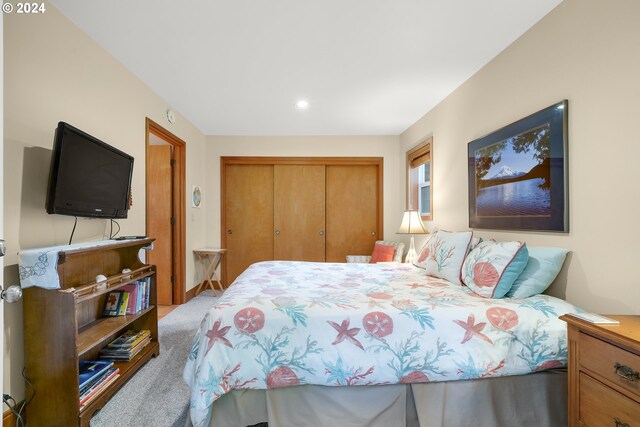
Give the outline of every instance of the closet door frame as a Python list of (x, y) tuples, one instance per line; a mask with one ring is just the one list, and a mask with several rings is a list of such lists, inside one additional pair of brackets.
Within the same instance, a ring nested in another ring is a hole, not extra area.
[[(226, 169), (227, 165), (323, 165), (327, 166), (338, 165), (348, 166), (365, 165), (369, 166), (372, 165), (377, 167), (377, 226), (376, 235), (378, 236), (377, 240), (384, 240), (383, 229), (383, 208), (384, 204), (383, 195), (383, 187), (384, 179), (383, 175), (384, 165), (383, 157), (286, 157), (220, 156), (220, 165), (221, 177), (220, 181), (221, 207), (221, 248), (227, 248), (226, 221)], [(226, 256), (222, 261), (222, 269), (221, 274), (223, 283), (225, 287), (229, 285), (227, 279)]]

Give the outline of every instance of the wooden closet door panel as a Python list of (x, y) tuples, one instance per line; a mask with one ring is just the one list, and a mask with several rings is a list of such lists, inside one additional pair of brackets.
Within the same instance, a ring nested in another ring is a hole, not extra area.
[(367, 255), (371, 254), (375, 241), (379, 239), (378, 220), (378, 167), (374, 165), (342, 166), (326, 166), (326, 262), (345, 262), (346, 255)]
[(325, 165), (274, 165), (274, 225), (276, 232), (274, 239), (274, 259), (281, 260), (314, 261), (319, 262), (325, 261)]
[(227, 284), (232, 283), (235, 278), (254, 262), (273, 260), (274, 230), (273, 225), (273, 165), (228, 165), (226, 169), (225, 186), (226, 197), (225, 206), (226, 238), (227, 253), (226, 257), (227, 277)]

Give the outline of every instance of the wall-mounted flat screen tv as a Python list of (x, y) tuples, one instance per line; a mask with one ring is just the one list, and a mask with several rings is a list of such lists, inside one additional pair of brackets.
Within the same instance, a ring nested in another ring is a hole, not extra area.
[(86, 217), (111, 218), (126, 218), (128, 210), (134, 159), (133, 157), (64, 122), (59, 122), (55, 133), (46, 204), (46, 213)]

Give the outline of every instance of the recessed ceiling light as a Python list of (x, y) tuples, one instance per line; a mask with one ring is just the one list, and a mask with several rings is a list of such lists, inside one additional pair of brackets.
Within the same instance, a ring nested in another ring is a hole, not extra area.
[(308, 109), (309, 107), (309, 102), (305, 100), (299, 100), (295, 105), (297, 109), (304, 110)]

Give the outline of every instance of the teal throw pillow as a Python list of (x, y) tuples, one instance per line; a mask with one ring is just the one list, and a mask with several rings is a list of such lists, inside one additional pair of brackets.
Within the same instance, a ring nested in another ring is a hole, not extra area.
[(560, 272), (568, 251), (567, 249), (555, 247), (529, 247), (529, 260), (524, 270), (516, 280), (505, 297), (516, 298), (525, 298), (542, 293), (550, 286)]

